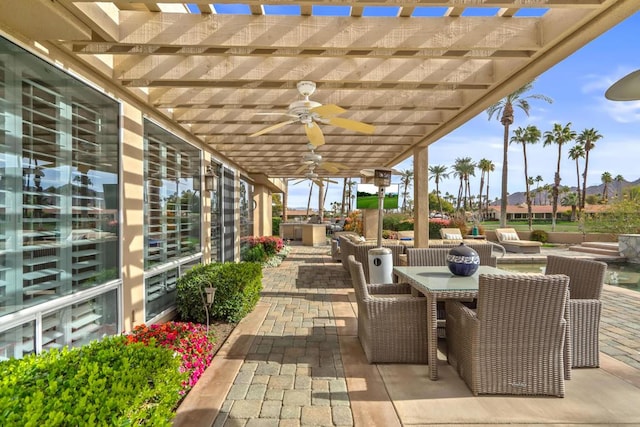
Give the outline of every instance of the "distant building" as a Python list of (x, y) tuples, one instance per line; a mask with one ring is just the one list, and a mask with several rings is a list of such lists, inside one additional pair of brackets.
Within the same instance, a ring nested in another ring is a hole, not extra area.
[[(528, 212), (526, 204), (521, 204), (517, 205), (507, 205), (507, 220), (524, 220), (528, 219)], [(552, 205), (532, 205), (532, 219), (551, 220), (552, 218)], [(608, 210), (608, 205), (586, 205), (583, 212), (587, 214), (599, 213)], [(485, 219), (496, 219), (500, 218), (501, 206), (490, 206), (489, 209), (488, 215), (485, 215)], [(558, 206), (557, 213), (557, 219), (561, 218), (565, 216), (569, 217), (571, 213), (571, 207), (567, 206)]]

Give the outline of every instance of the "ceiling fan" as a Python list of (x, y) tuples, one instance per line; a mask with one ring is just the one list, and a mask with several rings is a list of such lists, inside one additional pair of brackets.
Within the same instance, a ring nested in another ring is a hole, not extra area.
[(320, 187), (325, 185), (325, 183), (333, 183), (337, 184), (339, 182), (326, 178), (321, 178), (315, 171), (315, 165), (309, 165), (309, 172), (305, 173), (305, 178), (298, 180), (292, 184), (295, 185), (307, 180), (310, 180), (314, 184), (318, 185)]
[[(301, 165), (295, 172), (297, 175), (303, 171), (308, 167), (312, 166), (320, 168), (325, 170), (331, 173), (337, 173), (343, 169), (348, 169), (348, 167), (344, 165), (339, 163), (333, 162), (322, 161), (322, 155), (315, 153), (313, 144), (309, 144), (311, 151), (310, 153), (306, 153), (303, 155)], [(297, 165), (300, 163), (292, 163), (284, 165), (284, 167)]]
[(297, 83), (297, 88), (299, 92), (304, 98), (304, 100), (296, 101), (289, 105), (287, 113), (260, 113), (263, 114), (275, 114), (289, 116), (291, 119), (270, 126), (250, 135), (250, 137), (255, 137), (272, 131), (289, 124), (298, 123), (302, 123), (306, 134), (311, 144), (315, 147), (325, 144), (324, 135), (319, 126), (320, 123), (327, 124), (363, 133), (372, 134), (375, 130), (375, 126), (354, 120), (343, 118), (335, 117), (347, 111), (337, 105), (331, 104), (323, 105), (317, 102), (309, 100), (309, 97), (315, 92), (316, 84), (310, 81), (301, 81)]

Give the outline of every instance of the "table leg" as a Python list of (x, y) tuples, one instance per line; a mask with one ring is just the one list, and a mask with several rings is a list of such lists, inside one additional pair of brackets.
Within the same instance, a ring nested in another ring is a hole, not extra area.
[(437, 354), (438, 350), (437, 319), (437, 301), (433, 294), (426, 294), (427, 304), (427, 326), (428, 356), (428, 360), (430, 376), (430, 380), (438, 380), (437, 366), (438, 360)]

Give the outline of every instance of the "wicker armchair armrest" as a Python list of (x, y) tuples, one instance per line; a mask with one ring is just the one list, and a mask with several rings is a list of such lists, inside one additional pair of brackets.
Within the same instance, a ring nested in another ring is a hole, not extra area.
[(411, 294), (412, 287), (407, 283), (394, 283), (392, 284), (367, 284), (368, 289), (369, 293), (373, 295), (378, 294)]
[(599, 367), (599, 328), (602, 306), (601, 300), (595, 299), (571, 299), (569, 303), (570, 319), (571, 355), (571, 366), (576, 367)]

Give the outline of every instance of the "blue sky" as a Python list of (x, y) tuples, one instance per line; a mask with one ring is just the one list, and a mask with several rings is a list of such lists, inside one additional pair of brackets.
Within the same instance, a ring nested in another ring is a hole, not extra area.
[[(517, 110), (513, 128), (535, 125), (543, 132), (552, 129), (554, 123), (572, 123), (572, 129), (579, 133), (586, 128), (596, 128), (603, 136), (590, 155), (587, 185), (600, 184), (602, 172), (608, 171), (614, 176), (621, 174), (628, 182), (640, 179), (640, 102), (615, 102), (604, 99), (605, 90), (618, 79), (640, 67), (640, 14), (636, 14), (610, 30), (538, 77), (531, 93), (543, 94), (555, 100), (552, 104), (532, 99), (529, 118), (521, 110)], [(496, 164), (496, 171), (490, 175), (490, 196), (492, 200), (500, 196), (500, 187), (502, 160), (502, 125), (494, 117), (490, 122), (486, 113), (482, 113), (429, 147), (429, 163), (450, 166), (460, 157), (469, 156), (475, 161), (486, 158)], [(529, 176), (541, 175), (546, 183), (552, 183), (557, 157), (557, 146), (544, 147), (540, 144), (527, 147)], [(511, 145), (509, 149), (509, 193), (524, 191), (523, 155), (519, 146)], [(576, 186), (575, 162), (568, 159), (568, 150), (573, 144), (563, 146), (563, 157), (561, 167), (562, 185)], [(306, 207), (309, 194), (307, 182), (289, 187), (289, 207)], [(339, 184), (329, 184), (325, 208), (329, 208), (331, 202), (341, 200), (342, 178)], [(441, 193), (457, 194), (458, 180), (449, 179), (440, 184)], [(310, 205), (314, 209), (318, 207), (317, 187), (315, 185)], [(399, 170), (412, 169), (412, 158), (396, 166)], [(473, 192), (479, 192), (479, 171), (471, 183)], [(430, 182), (430, 191), (435, 185)]]

